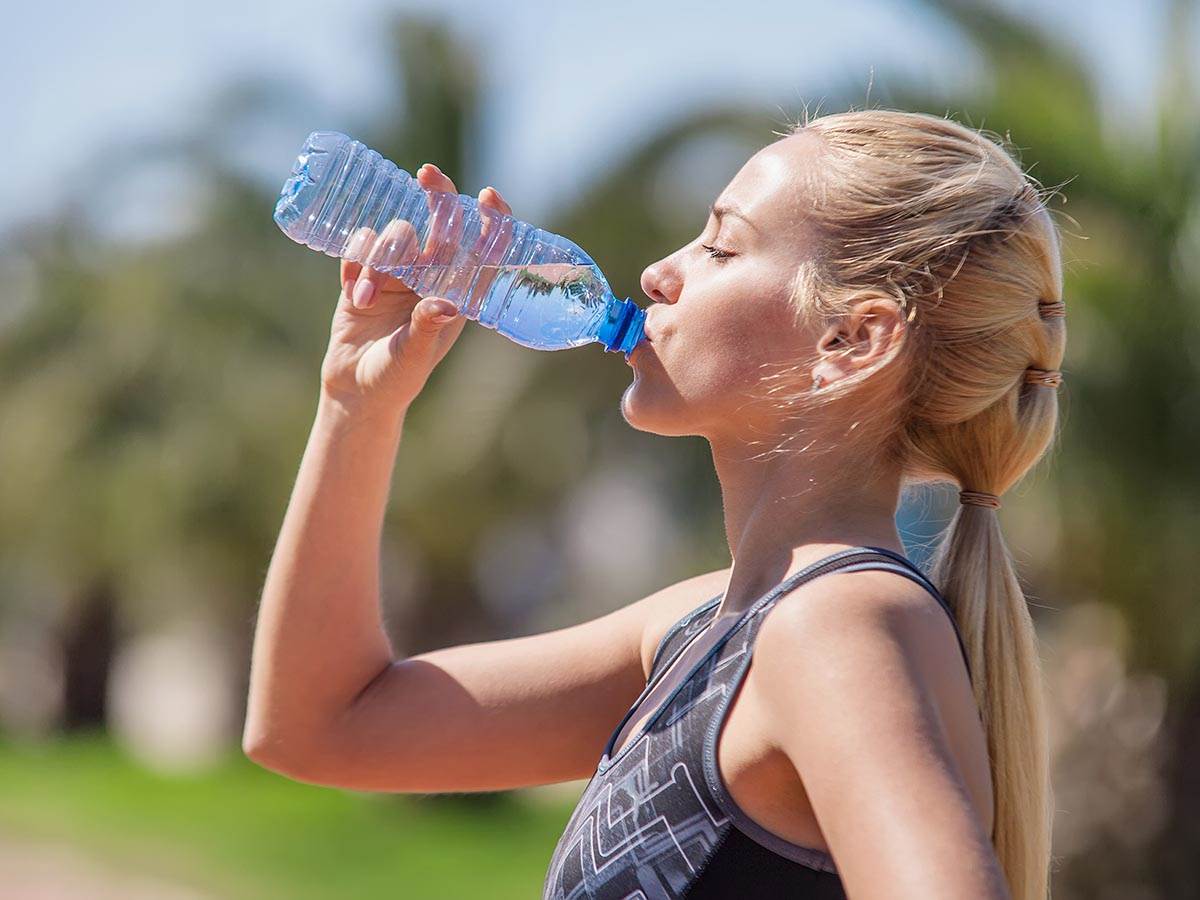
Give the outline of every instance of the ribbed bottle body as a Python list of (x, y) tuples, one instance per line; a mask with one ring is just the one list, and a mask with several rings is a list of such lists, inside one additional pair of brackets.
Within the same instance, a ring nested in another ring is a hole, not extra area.
[(305, 143), (280, 194), (273, 218), (292, 239), (328, 255), (355, 261), (398, 278), (420, 296), (438, 296), (453, 301), (464, 315), (535, 349), (564, 349), (600, 340), (608, 350), (630, 352), (641, 337), (642, 312), (631, 301), (614, 298), (602, 272), (583, 250), (568, 239), (480, 205), (473, 197), (449, 192), (427, 192), (411, 175), (360, 142), (335, 132), (313, 132)]

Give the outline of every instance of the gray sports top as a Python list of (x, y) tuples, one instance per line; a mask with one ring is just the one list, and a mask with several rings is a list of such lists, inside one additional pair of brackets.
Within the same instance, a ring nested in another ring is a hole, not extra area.
[[(610, 756), (617, 736), (653, 686), (688, 645), (713, 619), (722, 594), (692, 610), (667, 631), (657, 649), (647, 686), (614, 731), (554, 851), (544, 883), (542, 900), (699, 900), (723, 898), (844, 900), (845, 894), (832, 857), (822, 850), (793, 844), (761, 827), (744, 813), (730, 795), (716, 764), (716, 745), (729, 705), (747, 671), (760, 623), (777, 598), (804, 582), (833, 571), (889, 570), (910, 578), (928, 589), (954, 622), (954, 617), (946, 602), (919, 569), (903, 556), (885, 548), (864, 546), (837, 552), (795, 572), (748, 608), (614, 757)], [(955, 624), (960, 649), (970, 674), (965, 646)]]

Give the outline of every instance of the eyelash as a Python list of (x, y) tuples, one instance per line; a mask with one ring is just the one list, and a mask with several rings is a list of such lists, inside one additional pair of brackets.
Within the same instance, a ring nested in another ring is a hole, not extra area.
[(719, 260), (723, 260), (731, 257), (736, 254), (705, 244), (701, 244), (700, 246), (707, 251), (710, 257)]

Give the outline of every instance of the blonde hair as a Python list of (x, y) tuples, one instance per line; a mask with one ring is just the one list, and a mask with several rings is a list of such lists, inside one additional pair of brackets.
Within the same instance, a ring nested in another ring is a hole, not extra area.
[[(851, 395), (873, 414), (853, 423), (855, 441), (867, 441), (901, 469), (905, 484), (950, 480), (964, 490), (1002, 494), (1036, 464), (1056, 438), (1058, 414), (1056, 385), (1026, 378), (1028, 368), (1058, 369), (1065, 345), (1059, 234), (1047, 210), (1048, 193), (1026, 174), (997, 136), (931, 115), (877, 108), (832, 114), (791, 126), (791, 134), (816, 134), (823, 143), (813, 177), (810, 218), (821, 249), (796, 272), (797, 315), (807, 320), (835, 321), (857, 302), (874, 297), (892, 298), (905, 314), (905, 330), (891, 354), (870, 371), (788, 399), (806, 410)], [(995, 802), (992, 842), (1014, 899), (1043, 900), (1048, 896), (1053, 800), (1037, 635), (995, 510), (984, 506), (960, 504), (934, 554), (929, 574), (952, 608), (968, 651), (975, 693), (986, 732)], [(870, 403), (870, 392), (886, 394), (886, 403)]]

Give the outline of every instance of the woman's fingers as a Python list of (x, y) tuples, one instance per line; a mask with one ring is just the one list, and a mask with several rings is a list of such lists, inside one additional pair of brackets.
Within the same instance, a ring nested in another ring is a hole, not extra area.
[(427, 191), (427, 202), (430, 212), (430, 221), (427, 228), (426, 241), (419, 260), (420, 264), (437, 266), (449, 261), (457, 248), (463, 225), (463, 211), (456, 188), (452, 180), (433, 163), (426, 163), (417, 170), (418, 183)]
[[(514, 222), (510, 206), (493, 187), (489, 186), (480, 191), (479, 198), (482, 220), (479, 248), (483, 251), (483, 264), (493, 264), (503, 257), (511, 244)], [(498, 227), (502, 229), (495, 239), (491, 239), (493, 229)]]
[(490, 206), (507, 215), (511, 215), (512, 211), (511, 207), (494, 187), (489, 186), (481, 190), (478, 196), (481, 205), (485, 205)]
[(358, 278), (362, 268), (361, 260), (368, 242), (373, 236), (373, 231), (369, 228), (364, 227), (357, 230), (348, 241), (340, 262), (340, 283), (345, 287), (349, 281), (351, 284)]
[(370, 227), (358, 228), (348, 243), (341, 265), (341, 281), (344, 292), (354, 307), (362, 309), (372, 306), (377, 294), (386, 290), (408, 290), (403, 282), (384, 271), (397, 268), (411, 262), (417, 255), (416, 236), (410, 223), (393, 219), (378, 236)]
[[(478, 197), (482, 221), (479, 248), (483, 251), (483, 264), (491, 264), (502, 258), (511, 242), (512, 222), (500, 217), (513, 215), (509, 205), (494, 187), (488, 186), (479, 192)], [(504, 230), (492, 241), (493, 229), (499, 226)]]
[(446, 175), (434, 163), (425, 163), (417, 170), (416, 177), (421, 186), (428, 191), (444, 191), (457, 194), (457, 190), (452, 180)]
[[(365, 265), (374, 270), (392, 270), (409, 265), (416, 259), (418, 251), (418, 239), (415, 231), (410, 222), (393, 218), (388, 224), (368, 252), (364, 261)], [(380, 286), (384, 288), (404, 289), (403, 282), (392, 276), (387, 276)]]
[[(429, 191), (441, 191), (457, 193), (454, 182), (433, 163), (425, 163), (417, 170), (417, 178), (422, 187)], [(488, 205), (507, 215), (512, 215), (511, 207), (494, 187), (488, 186), (479, 192), (478, 199), (482, 205)]]
[(515, 221), (511, 213), (511, 208), (495, 188), (488, 186), (479, 192), (478, 198), (481, 217), (481, 232), (475, 250), (482, 270), (471, 283), (471, 296), (466, 300), (465, 308), (472, 308), (478, 305), (491, 288), (498, 274), (497, 266), (507, 255), (512, 244)]
[[(398, 279), (379, 270), (397, 268), (414, 264), (435, 265), (445, 264), (457, 251), (463, 225), (463, 212), (454, 182), (433, 163), (426, 163), (417, 170), (416, 179), (426, 192), (431, 215), (425, 248), (418, 247), (419, 239), (410, 222), (393, 219), (378, 236), (369, 226), (358, 229), (352, 237), (341, 263), (341, 282), (346, 296), (356, 308), (365, 309), (373, 305), (377, 295), (386, 290), (408, 291), (407, 286)], [(494, 213), (511, 217), (511, 207), (494, 187), (488, 186), (479, 192), (478, 199), (484, 217), (479, 247), (487, 249), (480, 264), (493, 265), (502, 257), (511, 241), (512, 219), (498, 219)], [(491, 240), (491, 229), (501, 223), (502, 231), (495, 240)], [(492, 278), (482, 278), (479, 285), (483, 289)]]

